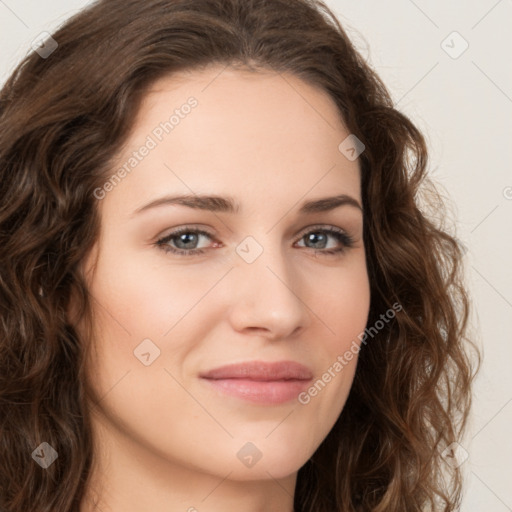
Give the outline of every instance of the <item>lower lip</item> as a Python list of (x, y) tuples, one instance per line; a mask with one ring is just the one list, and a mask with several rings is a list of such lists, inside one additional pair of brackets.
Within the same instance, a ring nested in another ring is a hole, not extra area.
[(264, 381), (260, 381), (241, 379), (202, 379), (209, 383), (214, 388), (227, 395), (234, 396), (251, 402), (270, 405), (284, 403), (296, 399), (299, 394), (308, 386), (310, 380)]

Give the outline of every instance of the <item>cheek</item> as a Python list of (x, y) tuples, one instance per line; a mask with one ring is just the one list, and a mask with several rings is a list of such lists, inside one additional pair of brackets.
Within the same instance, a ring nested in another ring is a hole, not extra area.
[(317, 296), (315, 306), (319, 312), (320, 317), (326, 325), (326, 334), (325, 338), (329, 352), (333, 355), (338, 355), (340, 350), (345, 350), (357, 336), (363, 332), (366, 326), (370, 307), (370, 287), (366, 267), (363, 261), (346, 272), (340, 273), (339, 279), (332, 279), (327, 282), (327, 293)]
[(322, 366), (316, 376), (316, 380), (303, 398), (302, 404), (315, 402), (314, 407), (318, 407), (323, 415), (333, 423), (341, 411), (350, 390), (356, 367), (363, 334), (367, 324), (370, 304), (370, 289), (367, 271), (364, 263), (353, 267), (350, 272), (340, 273), (339, 279), (333, 280), (336, 284), (330, 284), (325, 294), (318, 294), (314, 300), (320, 322), (323, 326), (323, 335), (319, 337), (321, 345), (315, 348), (323, 352)]
[[(89, 367), (95, 368), (94, 386), (105, 392), (129, 371), (131, 379), (137, 378), (142, 371), (141, 382), (151, 383), (153, 379), (163, 378), (166, 383), (170, 378), (163, 368), (171, 368), (180, 380), (187, 369), (187, 355), (208, 336), (208, 330), (211, 325), (207, 318), (218, 319), (218, 306), (206, 295), (222, 275), (221, 271), (193, 269), (176, 266), (172, 268), (164, 263), (149, 263), (136, 256), (122, 258), (123, 251), (109, 252), (105, 250), (97, 266), (93, 281), (90, 285), (94, 314), (95, 331), (94, 342), (95, 351)], [(148, 366), (144, 366), (144, 359), (151, 362)], [(197, 321), (200, 314), (202, 321)]]
[(218, 272), (196, 269), (186, 269), (177, 265), (172, 268), (162, 263), (147, 262), (148, 258), (132, 256), (131, 258), (118, 258), (111, 265), (107, 257), (98, 266), (92, 291), (93, 295), (104, 308), (98, 309), (108, 309), (109, 315), (101, 315), (117, 335), (126, 336), (128, 330), (133, 340), (151, 336), (162, 337), (172, 329), (193, 310), (218, 279)]

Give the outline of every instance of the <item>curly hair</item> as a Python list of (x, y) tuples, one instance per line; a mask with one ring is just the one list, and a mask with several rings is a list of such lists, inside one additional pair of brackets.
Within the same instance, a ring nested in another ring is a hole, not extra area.
[[(213, 64), (290, 73), (331, 95), (348, 130), (364, 143), (366, 150), (359, 156), (364, 217), (364, 239), (371, 295), (368, 325), (375, 325), (381, 313), (398, 303), (403, 307), (360, 352), (352, 388), (344, 409), (326, 438), (298, 473), (294, 500), (295, 512), (369, 511), (376, 512), (453, 511), (460, 505), (463, 485), (461, 470), (446, 463), (441, 452), (465, 432), (471, 402), (471, 385), (481, 357), (468, 332), (470, 303), (463, 276), (463, 246), (444, 224), (444, 200), (427, 175), (427, 149), (424, 137), (406, 116), (397, 110), (383, 82), (359, 54), (331, 10), (319, 0), (98, 0), (74, 16), (52, 35), (59, 47), (44, 59), (34, 51), (19, 64), (0, 92), (0, 503), (3, 512), (77, 512), (87, 487), (94, 458), (84, 364), (90, 346), (88, 336), (80, 336), (69, 316), (70, 301), (76, 297), (78, 319), (92, 323), (91, 305), (81, 265), (97, 238), (100, 224), (95, 190), (111, 172), (111, 160), (125, 142), (146, 91), (157, 79), (184, 70), (200, 69)], [(30, 455), (44, 441), (57, 449), (58, 460), (43, 472)], [(435, 210), (441, 222), (426, 214), (428, 208)]]

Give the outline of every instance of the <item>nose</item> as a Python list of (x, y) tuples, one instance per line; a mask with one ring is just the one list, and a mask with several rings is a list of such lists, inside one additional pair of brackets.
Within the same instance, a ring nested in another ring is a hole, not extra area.
[(299, 277), (286, 257), (283, 251), (279, 249), (271, 250), (266, 247), (260, 255), (253, 261), (249, 263), (241, 257), (235, 257), (235, 268), (229, 277), (235, 281), (231, 298), (230, 321), (234, 329), (239, 332), (250, 333), (272, 339), (282, 339), (295, 335), (309, 325), (311, 321), (311, 310), (308, 306), (306, 292), (301, 285)]

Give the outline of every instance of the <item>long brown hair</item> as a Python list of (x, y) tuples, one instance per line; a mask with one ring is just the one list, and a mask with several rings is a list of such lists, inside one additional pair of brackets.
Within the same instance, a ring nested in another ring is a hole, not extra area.
[[(479, 363), (479, 352), (468, 335), (469, 301), (461, 269), (463, 247), (442, 223), (433, 221), (423, 208), (434, 207), (442, 220), (444, 201), (427, 176), (427, 151), (424, 137), (406, 116), (396, 110), (385, 86), (356, 50), (331, 10), (318, 0), (102, 0), (94, 3), (65, 23), (53, 36), (58, 45), (50, 55), (29, 54), (11, 75), (0, 94), (0, 510), (11, 512), (77, 512), (86, 489), (93, 459), (84, 363), (89, 344), (79, 337), (67, 314), (71, 298), (76, 296), (79, 318), (92, 322), (89, 298), (80, 266), (97, 237), (99, 226), (98, 202), (93, 192), (112, 174), (111, 161), (127, 137), (145, 91), (158, 78), (183, 70), (199, 69), (212, 64), (292, 73), (328, 93), (337, 105), (346, 127), (366, 145), (360, 157), (366, 255), (371, 288), (370, 327), (396, 302), (403, 306), (361, 350), (351, 393), (337, 422), (309, 461), (298, 472), (295, 499), (295, 512), (456, 510), (462, 494), (461, 469), (445, 463), (441, 451), (462, 438), (471, 404), (471, 383)], [(30, 455), (44, 441), (56, 450), (59, 458), (45, 470)]]

